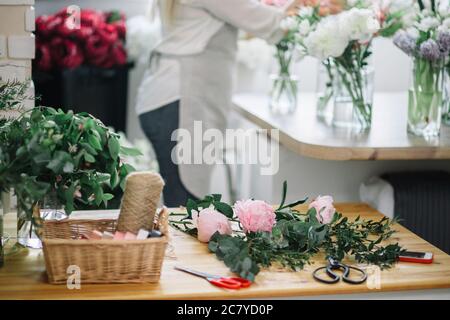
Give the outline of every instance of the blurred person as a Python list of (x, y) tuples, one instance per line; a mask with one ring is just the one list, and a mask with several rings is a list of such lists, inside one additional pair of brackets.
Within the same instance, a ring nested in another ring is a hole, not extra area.
[[(192, 139), (203, 139), (194, 135), (194, 121), (201, 121), (203, 132), (208, 129), (217, 129), (224, 133), (231, 105), (232, 91), (232, 81), (237, 48), (238, 28), (272, 44), (279, 42), (286, 32), (281, 26), (285, 17), (296, 12), (298, 6), (322, 4), (321, 12), (331, 13), (339, 11), (341, 0), (272, 0), (281, 6), (275, 6), (256, 0), (154, 0), (154, 9), (159, 11), (163, 31), (162, 40), (155, 48), (150, 59), (150, 63), (139, 89), (136, 109), (142, 129), (154, 147), (162, 176), (166, 183), (164, 191), (164, 201), (166, 206), (173, 207), (185, 204), (188, 198), (196, 199), (210, 192), (210, 181), (213, 165), (199, 164), (175, 163), (172, 158), (172, 153), (177, 154), (177, 141), (172, 141), (172, 133), (179, 128), (188, 130)], [(203, 152), (203, 148), (196, 150), (191, 148), (192, 158), (195, 152)]]

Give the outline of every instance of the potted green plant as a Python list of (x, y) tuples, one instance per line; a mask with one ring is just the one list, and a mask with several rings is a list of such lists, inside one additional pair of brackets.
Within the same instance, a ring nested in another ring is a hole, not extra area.
[[(123, 162), (120, 156), (127, 155), (135, 155), (140, 152), (132, 148), (127, 148), (120, 145), (120, 136), (104, 125), (101, 121), (86, 113), (75, 114), (71, 111), (67, 112), (46, 107), (37, 107), (31, 110), (23, 112), (19, 117), (2, 122), (0, 126), (0, 189), (5, 190), (14, 189), (17, 197), (18, 214), (18, 233), (26, 226), (28, 221), (33, 221), (32, 226), (37, 227), (41, 218), (40, 209), (49, 204), (55, 209), (64, 208), (64, 213), (69, 214), (74, 210), (80, 208), (96, 208), (107, 205), (108, 201), (112, 200), (117, 189), (123, 188), (126, 175), (135, 170), (132, 166)], [(21, 244), (29, 244), (25, 240)]]

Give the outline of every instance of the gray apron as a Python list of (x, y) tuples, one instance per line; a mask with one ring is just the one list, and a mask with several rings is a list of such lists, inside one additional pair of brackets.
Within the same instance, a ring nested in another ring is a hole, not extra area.
[[(193, 148), (200, 143), (194, 144), (194, 138), (203, 141), (201, 136), (194, 132), (194, 121), (201, 121), (203, 133), (208, 129), (218, 129), (224, 135), (227, 122), (227, 117), (231, 108), (232, 86), (235, 63), (235, 56), (237, 49), (237, 28), (225, 24), (211, 39), (204, 51), (199, 54), (179, 57), (180, 69), (180, 89), (181, 93), (179, 127), (190, 131), (192, 150), (191, 164), (178, 164), (181, 181), (189, 191), (198, 197), (202, 197), (210, 192), (210, 182), (214, 165), (202, 163), (194, 165), (194, 153), (204, 152), (202, 147)], [(203, 147), (210, 142), (203, 142)], [(218, 155), (218, 162), (222, 158)]]

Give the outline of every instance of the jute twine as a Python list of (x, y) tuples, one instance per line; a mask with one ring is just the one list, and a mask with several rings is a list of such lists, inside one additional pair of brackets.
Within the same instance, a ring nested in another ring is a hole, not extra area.
[(117, 230), (122, 231), (128, 231), (137, 234), (139, 229), (152, 230), (155, 213), (160, 200), (162, 190), (164, 186), (164, 182), (159, 174), (151, 172), (135, 172), (127, 176), (124, 196), (123, 197), (118, 221)]

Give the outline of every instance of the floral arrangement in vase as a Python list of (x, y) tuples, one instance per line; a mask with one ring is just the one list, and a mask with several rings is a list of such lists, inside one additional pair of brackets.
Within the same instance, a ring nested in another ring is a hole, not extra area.
[(450, 46), (450, 5), (448, 0), (418, 0), (416, 6), (416, 14), (414, 24), (408, 28), (398, 32), (394, 39), (395, 45), (412, 58), (413, 62), (411, 87), (409, 91), (408, 102), (408, 130), (412, 133), (419, 136), (430, 137), (439, 135), (442, 114), (446, 104), (445, 90), (446, 66), (449, 60)]
[(371, 42), (377, 36), (391, 36), (404, 25), (411, 2), (407, 0), (395, 1), (348, 1), (339, 13), (321, 17), (319, 8), (300, 10), (296, 17), (298, 21), (298, 43), (302, 49), (304, 55), (309, 55), (321, 60), (324, 67), (327, 80), (324, 91), (319, 97), (318, 106), (318, 115), (322, 112), (333, 97), (334, 99), (334, 111), (333, 124), (340, 127), (349, 127), (360, 130), (370, 128), (372, 115), (373, 85), (373, 71), (370, 67), (369, 61), (371, 54)]
[(357, 262), (375, 264), (383, 268), (387, 268), (393, 265), (403, 250), (398, 244), (392, 242), (385, 244), (380, 243), (389, 239), (395, 231), (390, 227), (396, 222), (385, 218), (379, 221), (364, 221), (359, 218), (351, 221), (337, 212), (333, 205), (333, 199), (329, 196), (320, 196), (308, 204), (306, 212), (299, 211), (297, 206), (306, 203), (306, 198), (292, 203), (285, 203), (288, 183), (284, 182), (281, 204), (276, 208), (261, 200), (250, 199), (236, 202), (233, 206), (221, 201), (221, 195), (214, 194), (197, 201), (189, 200), (186, 205), (187, 213), (171, 213), (171, 226), (196, 238), (202, 242), (208, 243), (208, 248), (235, 273), (242, 277), (253, 281), (261, 269), (275, 265), (294, 270), (299, 270), (309, 263), (311, 258), (320, 252), (339, 261), (348, 256), (353, 257)]
[[(296, 14), (294, 7), (290, 10), (288, 10), (288, 17), (282, 21), (281, 29), (285, 30), (285, 35), (281, 41), (275, 45), (275, 56), (278, 67), (278, 73), (271, 75), (272, 83), (270, 106), (272, 113), (285, 114), (293, 113), (296, 109), (297, 105), (298, 85), (298, 77), (291, 74), (291, 68), (292, 62), (302, 56), (299, 50), (297, 38), (302, 36), (302, 28), (306, 25), (295, 18)], [(344, 1), (338, 0), (304, 0), (301, 11), (310, 10), (314, 7), (318, 16), (323, 16), (340, 11)], [(291, 3), (286, 0), (262, 0), (264, 4), (280, 7), (285, 7)]]
[[(71, 11), (69, 7), (61, 10), (55, 14), (36, 17), (36, 52), (35, 67), (42, 71), (49, 71), (55, 69), (72, 69), (84, 64), (105, 68), (123, 65), (127, 62), (127, 53), (124, 47), (126, 28), (124, 15), (116, 11), (102, 12), (87, 9)], [(80, 25), (75, 25), (77, 20)]]
[[(271, 93), (270, 108), (273, 113), (284, 114), (293, 113), (297, 106), (298, 82), (298, 78), (292, 75), (290, 69), (296, 52), (294, 39), (296, 32), (292, 19), (288, 18), (282, 21), (282, 27), (286, 32), (284, 37), (275, 46), (275, 56), (277, 63), (278, 69), (277, 73), (271, 75), (272, 85)], [(279, 7), (284, 7), (290, 3), (286, 0), (262, 0), (263, 3), (267, 5)]]

